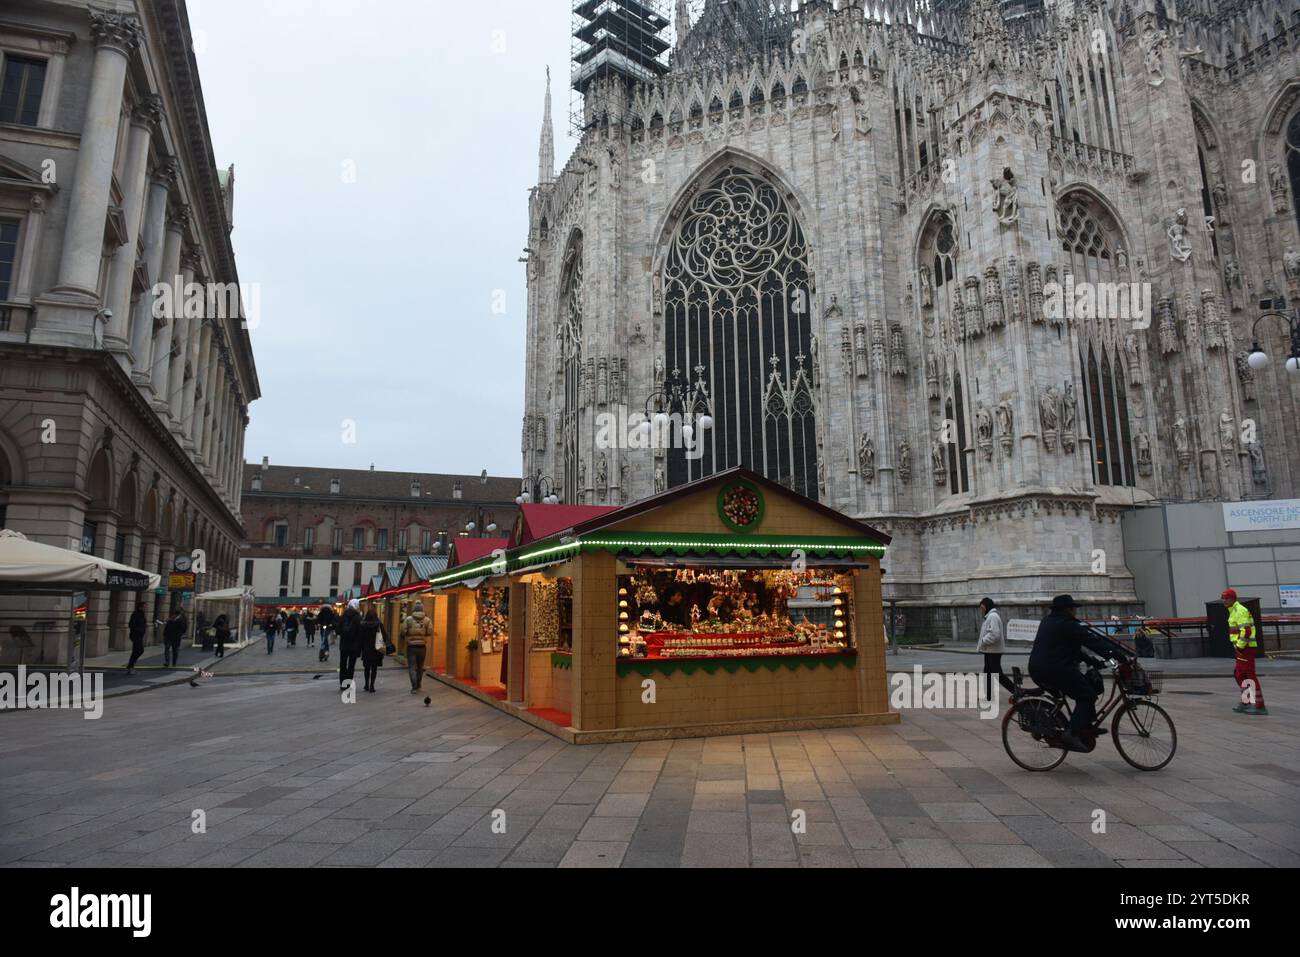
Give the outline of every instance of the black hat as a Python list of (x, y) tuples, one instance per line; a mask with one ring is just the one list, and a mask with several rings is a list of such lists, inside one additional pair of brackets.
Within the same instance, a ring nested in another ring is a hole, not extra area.
[(1054, 597), (1051, 604), (1051, 610), (1055, 611), (1082, 607), (1079, 603), (1075, 601), (1071, 595), (1062, 595)]

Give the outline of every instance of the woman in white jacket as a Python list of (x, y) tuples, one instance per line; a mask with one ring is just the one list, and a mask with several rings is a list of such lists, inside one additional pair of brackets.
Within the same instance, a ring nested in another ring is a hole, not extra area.
[(1002, 672), (1001, 659), (1006, 650), (1004, 625), (1000, 616), (996, 609), (996, 603), (990, 598), (984, 598), (978, 606), (982, 617), (982, 622), (976, 650), (984, 655), (984, 692), (987, 699), (992, 697), (992, 676), (996, 674), (1002, 687), (1007, 690), (1008, 694), (1014, 693), (1014, 683)]

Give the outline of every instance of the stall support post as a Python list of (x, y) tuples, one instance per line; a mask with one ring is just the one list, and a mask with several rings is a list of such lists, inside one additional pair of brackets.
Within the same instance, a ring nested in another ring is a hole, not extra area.
[(858, 712), (868, 714), (883, 714), (889, 711), (888, 681), (885, 648), (879, 637), (884, 633), (883, 608), (879, 567), (870, 569), (859, 569), (853, 572), (854, 594), (853, 620), (856, 632), (858, 692)]
[(891, 599), (889, 603), (889, 617), (887, 623), (890, 651), (890, 655), (897, 655), (899, 651), (896, 632), (896, 624), (897, 618), (896, 607), (897, 603), (896, 600)]
[(525, 705), (526, 700), (525, 678), (529, 659), (529, 651), (526, 645), (528, 611), (527, 607), (528, 587), (517, 580), (511, 579), (509, 586), (508, 606), (509, 610), (509, 633), (508, 642), (509, 650), (508, 673), (508, 699), (511, 704)]
[(571, 681), (571, 704), (574, 726), (580, 730), (608, 730), (617, 727), (617, 581), (615, 556), (605, 552), (594, 552), (580, 556), (573, 578), (573, 647)]

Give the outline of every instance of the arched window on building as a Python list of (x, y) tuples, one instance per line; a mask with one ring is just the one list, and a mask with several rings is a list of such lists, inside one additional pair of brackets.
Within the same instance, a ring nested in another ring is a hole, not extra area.
[(817, 403), (811, 379), (812, 350), (811, 303), (808, 288), (808, 250), (803, 230), (780, 190), (764, 178), (738, 166), (729, 166), (701, 186), (681, 213), (664, 259), (665, 385), (670, 391), (678, 384), (687, 397), (707, 394), (712, 404), (714, 427), (702, 433), (702, 455), (688, 457), (684, 448), (669, 449), (666, 479), (670, 487), (735, 466), (745, 466), (814, 499), (819, 495), (816, 434)]
[[(1083, 388), (1084, 419), (1092, 439), (1094, 480), (1098, 485), (1133, 486), (1136, 482), (1127, 396), (1128, 379), (1117, 347), (1128, 333), (1136, 317), (1105, 314), (1081, 320), (1078, 327), (1081, 341), (1079, 366)], [(1065, 271), (1073, 275), (1076, 284), (1087, 282), (1098, 285), (1096, 301), (1125, 303), (1126, 299), (1102, 294), (1102, 283), (1121, 289), (1134, 278), (1127, 266), (1120, 226), (1101, 202), (1086, 193), (1074, 192), (1058, 201), (1058, 239), (1069, 260)]]
[(578, 440), (581, 394), (583, 307), (583, 238), (581, 232), (575, 231), (563, 261), (557, 337), (559, 341), (560, 373), (563, 381), (560, 430), (557, 442), (561, 465), (564, 500), (569, 503), (578, 503), (579, 444)]
[(1300, 203), (1296, 203), (1296, 197), (1300, 195), (1300, 111), (1291, 117), (1287, 129), (1285, 143), (1286, 160), (1290, 184), (1293, 213), (1297, 218), (1297, 225), (1300, 229)]

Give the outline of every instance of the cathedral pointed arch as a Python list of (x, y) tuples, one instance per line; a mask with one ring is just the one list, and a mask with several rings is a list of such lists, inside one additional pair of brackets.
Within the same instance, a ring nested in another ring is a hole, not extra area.
[(803, 227), (783, 188), (753, 165), (728, 156), (708, 168), (670, 226), (662, 261), (664, 316), (664, 369), (668, 383), (680, 380), (695, 383), (697, 393), (709, 395), (713, 427), (702, 432), (698, 450), (667, 449), (667, 483), (672, 486), (736, 466), (745, 466), (812, 498), (818, 498), (817, 400), (811, 377), (814, 355), (809, 282), (809, 249)]

